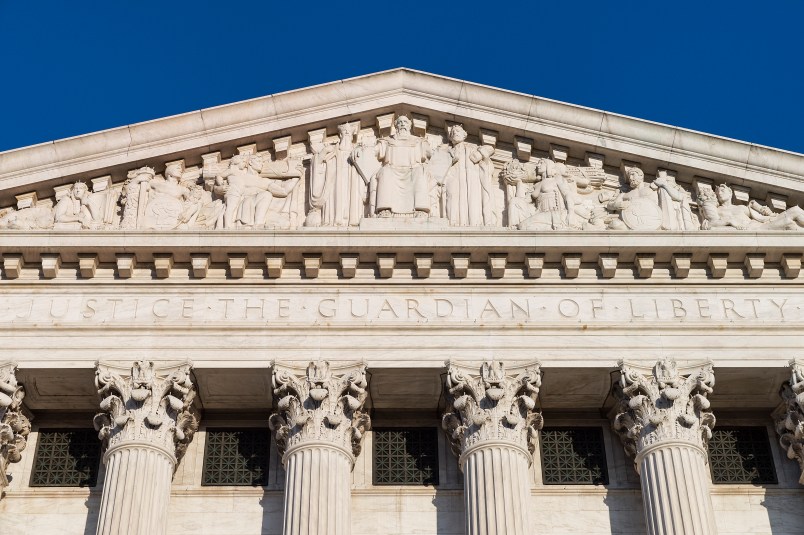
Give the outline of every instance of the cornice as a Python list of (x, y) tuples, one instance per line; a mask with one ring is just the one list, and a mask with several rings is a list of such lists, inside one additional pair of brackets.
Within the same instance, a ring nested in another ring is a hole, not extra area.
[(151, 268), (154, 279), (169, 279), (182, 269), (184, 278), (203, 279), (211, 269), (227, 269), (226, 281), (244, 278), (247, 269), (261, 268), (265, 279), (281, 279), (291, 267), (302, 280), (318, 278), (320, 269), (337, 268), (340, 279), (354, 279), (359, 268), (375, 268), (375, 279), (395, 279), (405, 267), (408, 280), (429, 279), (431, 270), (449, 269), (451, 279), (464, 280), (472, 269), (485, 268), (487, 280), (510, 279), (516, 270), (518, 279), (542, 279), (542, 271), (556, 270), (560, 279), (576, 279), (582, 269), (598, 269), (597, 279), (622, 279), (624, 269), (631, 280), (651, 279), (660, 268), (675, 280), (727, 282), (747, 283), (764, 281), (795, 283), (799, 276), (804, 245), (804, 234), (777, 231), (755, 232), (635, 232), (631, 231), (571, 232), (545, 232), (450, 229), (419, 233), (404, 231), (345, 231), (311, 229), (296, 231), (34, 231), (0, 234), (0, 256), (3, 268), (2, 284), (30, 282), (34, 273), (41, 275), (33, 278), (65, 280), (58, 272), (70, 270), (79, 278), (92, 279), (100, 269), (116, 268), (115, 279), (131, 279), (136, 268)]
[(35, 183), (207, 147), (227, 141), (267, 134), (284, 135), (293, 127), (359, 114), (375, 109), (404, 105), (434, 110), (456, 118), (467, 118), (503, 126), (518, 135), (541, 136), (580, 144), (594, 150), (615, 152), (654, 160), (664, 165), (696, 168), (705, 174), (727, 177), (734, 183), (760, 182), (768, 186), (801, 191), (804, 186), (804, 155), (528, 95), (407, 69), (396, 69), (131, 125), (0, 153), (0, 189), (25, 188)]

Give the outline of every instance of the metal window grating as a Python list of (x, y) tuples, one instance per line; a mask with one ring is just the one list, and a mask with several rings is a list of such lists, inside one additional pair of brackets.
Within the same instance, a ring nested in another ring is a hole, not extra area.
[(708, 444), (709, 461), (713, 484), (775, 484), (777, 480), (767, 429), (763, 427), (727, 427), (713, 430), (713, 435)]
[(436, 428), (382, 428), (373, 430), (374, 456), (373, 485), (438, 485), (438, 437)]
[(560, 484), (578, 484), (591, 485), (608, 484), (608, 475), (603, 435), (601, 428), (568, 427), (566, 428), (546, 428), (542, 430), (540, 435), (543, 481), (545, 485)]
[(101, 443), (95, 430), (91, 429), (39, 429), (37, 446), (30, 486), (53, 487), (92, 487), (96, 485), (101, 451)]
[(239, 429), (207, 429), (202, 485), (209, 486), (264, 486), (267, 482), (270, 441), (270, 432), (265, 428), (241, 428)]

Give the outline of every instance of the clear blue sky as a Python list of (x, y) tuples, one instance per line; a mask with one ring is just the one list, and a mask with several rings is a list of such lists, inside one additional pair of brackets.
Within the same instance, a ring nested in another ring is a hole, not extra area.
[(545, 1), (427, 2), (274, 0), (225, 2), (150, 0), (0, 0), (0, 151), (401, 66), (421, 70), (804, 153), (804, 0), (623, 2)]

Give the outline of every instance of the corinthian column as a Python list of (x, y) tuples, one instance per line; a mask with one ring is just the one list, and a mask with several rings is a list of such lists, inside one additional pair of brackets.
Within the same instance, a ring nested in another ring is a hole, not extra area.
[(662, 359), (651, 369), (621, 363), (620, 403), (613, 427), (620, 437), (628, 454), (635, 456), (635, 467), (640, 475), (644, 510), (648, 535), (712, 535), (716, 533), (713, 510), (709, 490), (707, 446), (715, 420), (708, 398), (714, 384), (714, 374), (710, 363), (681, 371), (672, 359)]
[(286, 472), (283, 535), (346, 535), (350, 534), (351, 474), (356, 457), (360, 453), (363, 434), (370, 425), (369, 417), (362, 410), (367, 394), (366, 366), (362, 364), (332, 369), (327, 362), (312, 363), (305, 370), (274, 367), (273, 382), (274, 401), (277, 412), (270, 417), (270, 423)]
[(479, 370), (449, 363), (445, 389), (448, 406), (442, 420), (442, 425), (447, 434), (464, 476), (464, 490), (466, 517), (466, 532), (470, 535), (524, 535), (532, 532), (528, 517), (530, 490), (529, 467), (531, 463), (537, 435), (542, 426), (542, 416), (534, 410), (541, 382), (540, 368), (538, 363), (512, 368), (507, 373), (502, 362), (483, 363)]
[(30, 431), (30, 421), (22, 412), (22, 401), (24, 397), (24, 389), (17, 381), (15, 376), (16, 366), (11, 363), (2, 363), (0, 367), (0, 500), (3, 495), (3, 489), (8, 485), (7, 468), (10, 463), (15, 463), (21, 461), (21, 453), (26, 447), (26, 439)]
[(172, 477), (176, 466), (198, 426), (192, 406), (195, 390), (190, 374), (191, 365), (187, 363), (157, 368), (153, 362), (137, 361), (131, 368), (99, 363), (96, 370), (96, 384), (100, 398), (100, 413), (95, 416), (94, 423), (105, 448), (104, 461), (106, 468), (97, 531), (98, 535), (157, 535), (166, 533), (167, 513)]
[(789, 459), (797, 461), (802, 471), (798, 482), (804, 486), (804, 362), (792, 360), (790, 364), (791, 368), (791, 379), (783, 385), (781, 393), (783, 403), (774, 413), (775, 425), (781, 445)]

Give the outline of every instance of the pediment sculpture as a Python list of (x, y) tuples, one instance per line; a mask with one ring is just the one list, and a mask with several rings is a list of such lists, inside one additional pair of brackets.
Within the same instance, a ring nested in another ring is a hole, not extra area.
[(155, 231), (235, 229), (244, 230), (318, 228), (369, 229), (371, 221), (386, 221), (397, 229), (424, 222), (435, 228), (458, 227), (542, 231), (614, 231), (799, 230), (804, 228), (804, 211), (800, 206), (751, 198), (744, 184), (738, 192), (725, 181), (695, 177), (692, 183), (679, 182), (676, 171), (647, 162), (622, 161), (618, 169), (604, 164), (604, 156), (587, 152), (583, 161), (570, 158), (568, 148), (552, 146), (548, 155), (524, 154), (501, 146), (494, 131), (447, 121), (442, 129), (414, 114), (394, 113), (377, 118), (377, 123), (365, 127), (358, 119), (336, 124), (337, 134), (328, 136), (327, 127), (308, 132), (308, 141), (292, 143), (290, 136), (275, 139), (273, 148), (259, 151), (256, 143), (238, 147), (228, 159), (219, 152), (202, 155), (200, 165), (185, 166), (185, 160), (153, 161), (128, 172), (125, 180), (113, 181), (112, 176), (89, 178), (55, 187), (52, 198), (38, 199), (36, 193), (17, 195), (17, 205), (0, 209), (0, 230), (151, 230)]

